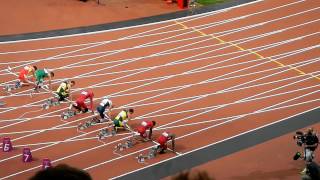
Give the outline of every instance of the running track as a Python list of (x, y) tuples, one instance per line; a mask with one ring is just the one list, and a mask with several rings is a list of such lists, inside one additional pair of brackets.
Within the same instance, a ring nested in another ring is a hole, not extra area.
[[(14, 42), (5, 42), (0, 44), (0, 78), (1, 86), (16, 79), (15, 74), (6, 72), (6, 66), (11, 66), (14, 72), (18, 72), (20, 68), (27, 64), (35, 64), (39, 67), (48, 67), (56, 73), (54, 84), (55, 89), (63, 79), (74, 79), (77, 83), (74, 92), (74, 98), (81, 89), (90, 89), (95, 92), (95, 105), (106, 95), (111, 96), (116, 107), (114, 114), (118, 113), (124, 107), (135, 107), (134, 120), (130, 123), (134, 128), (143, 120), (157, 120), (157, 125), (154, 134), (154, 139), (164, 130), (177, 134), (177, 153), (170, 152), (148, 161), (144, 164), (138, 163), (135, 157), (141, 153), (146, 153), (150, 147), (155, 146), (154, 142), (140, 143), (119, 155), (113, 153), (114, 146), (129, 137), (131, 133), (123, 132), (113, 137), (108, 137), (102, 142), (97, 140), (96, 133), (106, 125), (100, 124), (78, 133), (76, 125), (90, 118), (91, 114), (82, 114), (64, 121), (60, 121), (60, 113), (66, 110), (67, 104), (41, 111), (40, 105), (51, 95), (46, 90), (30, 98), (30, 88), (26, 87), (9, 95), (2, 91), (0, 99), (7, 104), (0, 109), (0, 137), (10, 136), (16, 149), (9, 153), (0, 152), (0, 179), (24, 179), (33, 175), (40, 167), (42, 158), (49, 157), (54, 164), (65, 163), (88, 171), (94, 179), (103, 179), (115, 177), (175, 156), (180, 156), (193, 150), (270, 123), (316, 109), (320, 105), (319, 82), (320, 56), (319, 49), (320, 5), (318, 1), (272, 0), (257, 2), (227, 9), (180, 19), (134, 27), (80, 35)], [(31, 147), (35, 161), (25, 164), (21, 162), (21, 151), (23, 147)]]

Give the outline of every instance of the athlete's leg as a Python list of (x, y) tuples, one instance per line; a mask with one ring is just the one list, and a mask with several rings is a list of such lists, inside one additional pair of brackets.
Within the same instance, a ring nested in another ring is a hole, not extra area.
[(80, 101), (76, 101), (73, 105), (72, 103), (72, 107), (79, 111), (81, 111), (81, 107), (80, 104), (81, 102)]
[(105, 117), (104, 113), (105, 109), (103, 106), (99, 106), (97, 107), (97, 111), (99, 114), (101, 119), (104, 119)]

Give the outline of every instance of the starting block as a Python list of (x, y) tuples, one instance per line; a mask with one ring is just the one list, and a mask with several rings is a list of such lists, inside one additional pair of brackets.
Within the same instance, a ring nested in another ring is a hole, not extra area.
[(131, 139), (127, 139), (129, 140), (126, 140), (126, 142), (122, 144), (123, 143), (119, 143), (119, 144), (115, 146), (115, 151), (124, 151), (122, 150), (127, 149), (133, 147), (133, 141)]
[(68, 110), (67, 112), (63, 112), (61, 115), (61, 119), (64, 119), (65, 120), (76, 115), (77, 114), (76, 111)]
[(91, 120), (87, 121), (83, 124), (81, 122), (78, 126), (78, 129), (81, 130), (83, 130), (90, 127), (91, 126), (101, 122), (97, 117), (93, 117)]
[(113, 136), (117, 135), (116, 134), (116, 130), (114, 129), (112, 129), (111, 134)]
[(139, 163), (145, 163), (145, 159), (148, 157), (146, 156), (141, 155), (143, 154), (139, 154), (137, 158)]
[(133, 147), (133, 141), (130, 139), (126, 140), (126, 142), (124, 144), (125, 148), (129, 148)]
[(148, 159), (152, 159), (156, 157), (158, 150), (158, 148), (157, 147), (153, 147), (149, 150), (148, 155), (139, 154), (137, 158), (138, 159), (138, 163), (145, 163), (145, 160)]
[(57, 106), (61, 104), (60, 103), (56, 98), (51, 98), (53, 99), (47, 99), (43, 105), (42, 104), (42, 109), (48, 109), (53, 106)]
[(104, 139), (107, 135), (108, 137), (109, 133), (108, 129), (104, 129), (100, 131), (98, 135), (99, 140), (100, 139)]
[(148, 159), (152, 159), (152, 158), (156, 157), (158, 150), (158, 148), (157, 147), (153, 147), (149, 150), (148, 155)]
[(0, 106), (4, 106), (5, 104), (5, 102), (0, 101)]
[(50, 159), (46, 158), (42, 160), (42, 168), (43, 170), (48, 168), (52, 167), (52, 165)]
[(123, 151), (124, 149), (123, 145), (120, 143), (115, 146), (115, 151)]
[(32, 156), (30, 148), (23, 148), (22, 157), (22, 162), (31, 162), (32, 160)]
[(39, 83), (36, 82), (36, 86), (31, 90), (30, 94), (29, 94), (31, 98), (35, 95), (33, 94), (39, 93), (39, 90), (43, 88), (41, 87), (45, 87), (43, 84), (43, 82)]
[(13, 90), (21, 88), (22, 86), (20, 81), (17, 81), (13, 84), (8, 85), (10, 84), (6, 84), (4, 87), (5, 91), (9, 92)]
[(8, 85), (6, 85), (5, 84), (4, 89), (6, 92), (10, 92), (12, 90), (12, 86)]
[(88, 121), (82, 124), (81, 122), (78, 126), (78, 129), (81, 130), (83, 130), (93, 125), (92, 122)]
[(9, 137), (4, 137), (3, 140), (2, 148), (3, 152), (9, 152), (13, 150), (13, 147), (11, 141)]

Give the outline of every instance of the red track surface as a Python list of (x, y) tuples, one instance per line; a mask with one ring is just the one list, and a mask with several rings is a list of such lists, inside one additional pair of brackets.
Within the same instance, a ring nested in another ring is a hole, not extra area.
[(137, 0), (133, 1), (129, 0), (100, 0), (101, 4), (99, 5), (96, 0), (90, 0), (85, 3), (77, 0), (65, 0), (61, 1), (51, 0), (31, 0), (25, 1), (15, 0), (1, 1), (0, 21), (2, 25), (0, 32), (1, 35), (6, 35), (36, 32), (79, 27), (116, 22), (163, 14), (179, 11), (177, 4), (168, 4), (160, 0)]
[[(16, 71), (27, 61), (40, 67), (48, 67), (56, 72), (55, 88), (63, 78), (75, 79), (77, 83), (76, 91), (83, 89), (91, 89), (95, 92), (96, 105), (104, 95), (110, 95), (117, 108), (115, 114), (123, 107), (134, 107), (136, 111), (131, 126), (136, 126), (144, 119), (157, 120), (156, 137), (164, 130), (174, 132), (177, 136), (177, 153), (181, 154), (273, 122), (319, 107), (319, 80), (317, 76), (319, 67), (319, 3), (314, 1), (301, 1), (285, 0), (260, 2), (205, 17), (194, 17), (150, 25), (79, 36), (0, 44), (1, 73), (0, 80), (5, 83), (16, 78), (4, 70), (9, 65)], [(88, 129), (84, 132), (77, 132), (75, 126), (89, 118), (90, 114), (79, 115), (64, 122), (58, 116), (65, 111), (67, 104), (47, 110), (40, 110), (41, 103), (51, 94), (43, 92), (30, 99), (29, 88), (25, 87), (9, 96), (2, 91), (2, 99), (7, 105), (1, 109), (0, 136), (10, 136), (16, 148), (13, 152), (0, 154), (0, 177), (4, 179), (24, 179), (40, 169), (41, 160), (46, 157), (50, 158), (54, 164), (65, 163), (87, 170), (96, 179), (111, 178), (147, 166), (136, 162), (135, 157), (156, 144), (150, 143), (141, 143), (126, 151), (121, 152), (121, 156), (113, 153), (114, 146), (129, 136), (124, 132), (114, 137), (107, 137), (103, 144), (95, 138), (98, 130), (104, 128), (103, 124)], [(31, 147), (35, 161), (26, 164), (21, 162), (21, 149), (26, 146)], [(168, 153), (148, 161), (148, 165), (177, 155), (173, 153)], [(106, 42), (72, 47), (44, 49), (52, 47), (101, 42)], [(262, 37), (259, 35), (273, 32), (268, 36)], [(250, 25), (258, 25), (250, 28), (245, 28)], [(39, 49), (34, 51), (24, 50)]]
[[(244, 180), (250, 179), (251, 180), (263, 180), (278, 179), (285, 180), (300, 179), (299, 174), (305, 167), (305, 162), (301, 160), (294, 161), (292, 158), (296, 152), (301, 152), (302, 148), (296, 145), (296, 144), (292, 137), (295, 132), (293, 132), (282, 136), (247, 149), (238, 152), (228, 156), (203, 164), (192, 169), (190, 174), (193, 175), (200, 171), (206, 171), (210, 177), (217, 179)], [(320, 150), (315, 150), (315, 162), (319, 162), (320, 158)], [(311, 126), (319, 132), (320, 126), (320, 122)], [(308, 129), (306, 128), (300, 130), (305, 131)], [(165, 178), (170, 179), (171, 177)]]

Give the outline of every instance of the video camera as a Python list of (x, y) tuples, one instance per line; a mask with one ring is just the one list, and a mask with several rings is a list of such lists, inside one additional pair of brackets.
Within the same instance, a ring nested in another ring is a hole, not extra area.
[(297, 130), (296, 135), (293, 136), (293, 139), (295, 139), (298, 146), (302, 146), (305, 142), (306, 141), (306, 137), (304, 133), (300, 131), (298, 131)]

